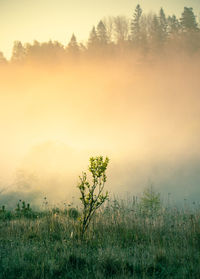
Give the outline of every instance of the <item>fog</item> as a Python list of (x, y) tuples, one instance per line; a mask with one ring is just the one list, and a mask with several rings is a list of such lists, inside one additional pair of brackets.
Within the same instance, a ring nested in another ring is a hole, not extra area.
[(123, 196), (127, 193), (135, 196), (142, 192), (145, 187), (151, 184), (165, 196), (170, 192), (175, 202), (187, 199), (191, 201), (199, 201), (200, 165), (200, 131), (199, 62), (197, 58), (180, 55), (167, 58), (161, 57), (153, 63), (140, 60), (136, 58), (131, 61), (122, 59), (111, 59), (74, 63), (52, 67), (37, 65), (6, 65), (1, 67), (0, 80), (0, 127), (1, 131), (0, 160), (0, 201), (9, 204), (16, 204), (17, 200), (24, 199), (30, 200), (34, 204), (41, 204), (44, 197), (47, 197), (50, 203), (61, 203), (70, 201), (77, 198), (78, 194), (77, 184), (79, 175), (88, 168), (89, 157), (99, 155), (108, 156), (110, 160), (108, 171), (108, 179), (106, 187), (110, 193)]

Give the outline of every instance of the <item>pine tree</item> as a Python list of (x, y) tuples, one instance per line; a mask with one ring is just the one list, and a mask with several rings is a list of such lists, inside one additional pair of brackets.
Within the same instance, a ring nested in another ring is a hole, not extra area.
[(133, 18), (131, 22), (131, 38), (134, 43), (139, 43), (141, 38), (141, 29), (140, 22), (142, 14), (142, 10), (139, 4), (136, 7), (133, 17)]
[(67, 47), (68, 54), (69, 53), (73, 55), (77, 55), (79, 52), (79, 46), (77, 42), (77, 41), (76, 37), (73, 33), (70, 41)]
[(195, 15), (194, 16), (193, 10), (192, 8), (184, 7), (184, 12), (183, 10), (182, 16), (180, 20), (182, 32), (182, 39), (186, 49), (188, 52), (193, 53), (200, 49), (200, 34), (198, 26)]
[(181, 25), (183, 32), (187, 32), (196, 31), (198, 30), (198, 25), (196, 19), (196, 18), (193, 12), (193, 8), (184, 7), (184, 11), (183, 11), (181, 19), (180, 18)]
[(15, 41), (13, 46), (12, 53), (11, 61), (15, 62), (19, 63), (17, 62), (22, 62), (24, 60), (25, 56), (25, 49), (21, 42), (19, 41)]
[(100, 46), (104, 46), (108, 44), (108, 40), (107, 31), (105, 26), (102, 20), (98, 23), (97, 28), (97, 35), (98, 41)]
[(89, 40), (88, 38), (88, 42), (87, 46), (88, 44), (88, 49), (93, 50), (95, 50), (98, 46), (99, 40), (97, 34), (96, 29), (97, 28), (93, 27), (90, 33)]
[(151, 35), (150, 33), (151, 39), (153, 44), (158, 46), (159, 44), (160, 46), (162, 36), (161, 33), (162, 33), (161, 28), (159, 21), (159, 17), (158, 19), (157, 15), (154, 15), (152, 20), (151, 33), (150, 31)]
[(163, 8), (161, 8), (159, 14), (160, 32), (160, 40), (163, 42), (165, 42), (167, 38), (168, 35), (167, 30), (167, 21)]
[(171, 15), (173, 16), (169, 16), (167, 20), (168, 24), (168, 30), (169, 34), (175, 35), (179, 33), (180, 29), (180, 23), (178, 19), (177, 19), (175, 15)]

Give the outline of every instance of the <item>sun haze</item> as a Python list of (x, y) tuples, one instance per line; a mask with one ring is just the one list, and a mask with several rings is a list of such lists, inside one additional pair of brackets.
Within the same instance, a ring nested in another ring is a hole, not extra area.
[(75, 191), (77, 178), (81, 171), (87, 168), (88, 157), (100, 154), (111, 158), (108, 186), (112, 192), (121, 194), (125, 192), (137, 193), (152, 181), (162, 192), (173, 192), (178, 200), (186, 196), (196, 200), (199, 193), (200, 173), (199, 169), (200, 155), (199, 149), (200, 131), (199, 69), (200, 57), (200, 26), (198, 20), (198, 1), (166, 1), (147, 1), (141, 1), (140, 5), (133, 1), (83, 1), (17, 1), (1, 1), (0, 18), (3, 27), (0, 37), (0, 48), (7, 54), (13, 45), (11, 56), (6, 58), (0, 52), (0, 129), (1, 133), (0, 158), (0, 190), (5, 188), (9, 191), (20, 191), (29, 193), (31, 197), (35, 197), (33, 190), (58, 200)]
[(57, 40), (66, 45), (74, 31), (80, 41), (85, 41), (93, 25), (96, 25), (99, 20), (105, 16), (111, 16), (121, 15), (132, 16), (136, 5), (140, 3), (145, 12), (153, 11), (156, 12), (162, 7), (166, 10), (167, 13), (176, 13), (179, 17), (184, 6), (192, 6), (197, 14), (200, 12), (200, 2), (197, 0), (150, 0), (143, 0), (139, 1), (131, 0), (100, 0), (84, 0), (86, 1), (78, 0), (71, 1), (63, 0), (0, 0), (0, 26), (2, 26), (0, 36), (0, 51), (2, 51), (6, 57), (10, 57), (14, 40), (19, 40), (24, 43), (36, 40), (40, 41)]

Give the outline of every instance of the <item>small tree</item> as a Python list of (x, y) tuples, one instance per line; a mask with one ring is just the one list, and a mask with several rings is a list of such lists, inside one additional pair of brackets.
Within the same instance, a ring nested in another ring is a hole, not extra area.
[(154, 190), (153, 186), (151, 186), (145, 189), (141, 198), (141, 206), (144, 211), (144, 212), (148, 213), (153, 214), (157, 213), (161, 206), (161, 204), (160, 193), (158, 193)]
[(80, 181), (77, 187), (78, 187), (81, 193), (81, 195), (80, 199), (83, 206), (83, 210), (81, 220), (81, 236), (82, 238), (84, 234), (88, 227), (93, 216), (96, 211), (108, 198), (108, 193), (107, 191), (104, 195), (103, 191), (105, 183), (107, 178), (105, 173), (109, 162), (109, 160), (107, 156), (104, 161), (102, 156), (98, 156), (100, 157), (91, 157), (90, 160), (89, 171), (91, 172), (92, 176), (92, 181), (91, 185), (88, 181), (86, 172), (83, 172), (82, 176), (79, 177)]

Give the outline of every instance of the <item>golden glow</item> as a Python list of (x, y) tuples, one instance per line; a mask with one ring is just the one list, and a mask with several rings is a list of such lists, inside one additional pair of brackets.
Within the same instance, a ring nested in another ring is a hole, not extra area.
[(19, 67), (15, 66), (3, 67), (0, 76), (0, 120), (1, 140), (0, 151), (1, 177), (14, 173), (18, 168), (33, 173), (40, 177), (40, 183), (33, 184), (34, 189), (41, 188), (44, 192), (54, 188), (56, 183), (61, 196), (76, 184), (76, 179), (81, 170), (86, 169), (89, 156), (97, 154), (109, 155), (112, 159), (113, 175), (111, 181), (119, 186), (118, 174), (123, 179), (123, 174), (116, 173), (116, 162), (126, 163), (126, 168), (129, 161), (145, 165), (148, 161), (152, 167), (155, 161), (181, 160), (185, 156), (194, 154), (199, 156), (199, 124), (200, 120), (199, 83), (199, 69), (197, 60), (182, 63), (173, 59), (168, 65), (165, 60), (156, 66), (140, 65), (128, 66), (126, 61), (116, 61), (98, 62), (94, 64), (90, 62), (77, 65), (70, 64), (66, 67), (41, 68), (34, 66)]
[[(148, 57), (146, 61), (141, 62), (135, 52), (121, 58), (110, 59), (98, 58), (96, 62), (85, 55), (80, 61), (63, 59), (59, 65), (44, 65), (37, 64), (39, 60), (30, 62), (29, 58), (24, 65), (18, 65), (14, 63), (0, 66), (0, 129), (1, 133), (0, 150), (0, 190), (10, 180), (16, 187), (23, 175), (28, 175), (29, 186), (34, 189), (50, 193), (55, 197), (55, 192), (63, 198), (63, 194), (75, 187), (77, 177), (83, 169), (87, 168), (88, 157), (98, 155), (107, 155), (112, 159), (110, 183), (115, 186), (115, 191), (122, 186), (138, 185), (140, 177), (144, 187), (144, 180), (159, 173), (151, 170), (162, 161), (164, 166), (160, 171), (165, 175), (165, 163), (168, 167), (179, 162), (189, 162), (189, 158), (199, 157), (200, 121), (199, 82), (199, 61), (197, 57), (193, 57), (189, 60), (186, 55), (167, 58), (159, 56), (159, 63), (155, 58), (154, 65), (149, 63), (153, 57)], [(200, 9), (200, 0), (145, 0), (141, 1), (123, 0), (114, 1), (102, 0), (77, 0), (73, 1), (61, 0), (0, 0), (0, 49), (9, 58), (14, 40), (19, 40), (24, 43), (36, 40), (40, 41), (57, 40), (66, 46), (73, 32), (77, 37), (78, 41), (86, 41), (92, 26), (97, 24), (101, 18), (111, 15), (125, 15), (131, 18), (136, 5), (140, 3), (144, 12), (154, 11), (158, 12), (162, 6), (167, 14), (176, 13), (179, 18), (184, 6), (193, 6), (196, 15)], [(197, 184), (195, 174), (190, 180)], [(13, 181), (13, 175), (18, 177)], [(135, 177), (132, 172), (138, 173)]]

